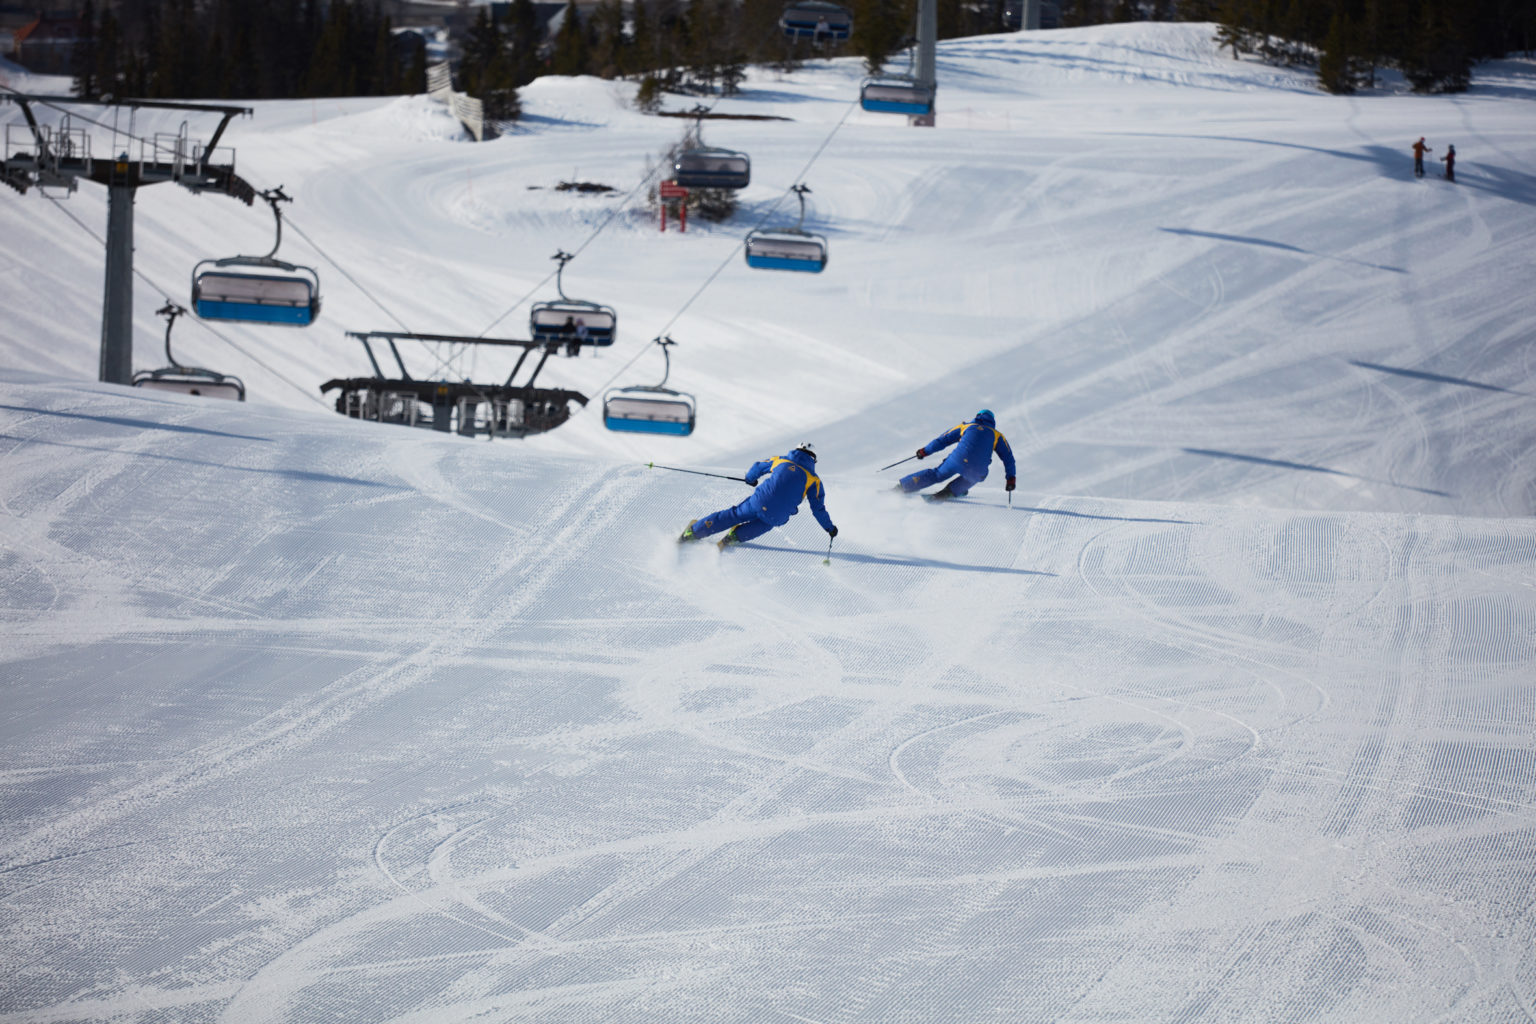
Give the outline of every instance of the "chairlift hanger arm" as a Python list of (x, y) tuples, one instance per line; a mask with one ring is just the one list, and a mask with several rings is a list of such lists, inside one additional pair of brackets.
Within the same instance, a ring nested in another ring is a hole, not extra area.
[(6, 94), (3, 98), (15, 101), (21, 108), (26, 121), (33, 135), (34, 141), (38, 148), (38, 158), (46, 160), (51, 155), (44, 135), (28, 101), (34, 97)]

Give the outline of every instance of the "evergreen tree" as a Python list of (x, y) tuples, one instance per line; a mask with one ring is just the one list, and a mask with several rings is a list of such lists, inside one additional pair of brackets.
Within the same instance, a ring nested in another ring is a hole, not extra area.
[(624, 31), (624, 14), (620, 0), (600, 0), (593, 13), (589, 27), (593, 43), (591, 62), (598, 75), (606, 79), (612, 79), (622, 74), (627, 57), (628, 40)]
[(1320, 87), (1333, 94), (1346, 94), (1355, 92), (1351, 54), (1351, 26), (1347, 13), (1336, 9), (1318, 61), (1318, 76)]
[(80, 31), (72, 53), (72, 64), (74, 71), (72, 85), (72, 94), (79, 97), (96, 97), (100, 91), (97, 78), (100, 57), (96, 43), (97, 33), (97, 21), (93, 0), (85, 0), (80, 17)]
[(507, 34), (515, 69), (515, 84), (521, 86), (530, 82), (539, 74), (540, 66), (539, 47), (542, 41), (536, 11), (531, 0), (514, 0), (510, 12)]
[(851, 42), (853, 52), (863, 57), (866, 68), (871, 74), (879, 73), (900, 47), (907, 34), (914, 12), (914, 5), (904, 0), (855, 0), (853, 8), (853, 32)]
[(562, 22), (556, 35), (551, 62), (551, 73), (562, 75), (578, 75), (586, 73), (588, 68), (590, 48), (585, 27), (582, 23), (574, 0), (567, 0)]

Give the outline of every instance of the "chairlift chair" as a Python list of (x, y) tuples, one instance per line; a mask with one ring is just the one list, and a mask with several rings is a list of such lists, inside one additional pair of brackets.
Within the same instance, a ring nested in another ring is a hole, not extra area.
[(805, 207), (804, 195), (811, 190), (801, 183), (792, 188), (800, 202), (800, 218), (796, 226), (764, 230), (752, 230), (745, 239), (744, 254), (748, 266), (757, 269), (779, 270), (818, 273), (824, 269), (828, 261), (828, 244), (824, 236), (803, 230)]
[(605, 428), (618, 432), (631, 432), (679, 436), (688, 436), (693, 432), (696, 421), (696, 401), (691, 395), (665, 387), (670, 371), (670, 359), (668, 347), (675, 344), (669, 336), (655, 339), (666, 359), (666, 369), (661, 383), (610, 389), (603, 397), (603, 420)]
[(264, 256), (240, 256), (199, 261), (192, 274), (192, 303), (194, 311), (201, 319), (308, 327), (318, 317), (321, 304), (318, 275), (315, 270), (276, 259), (275, 254), (280, 245), (282, 226), (279, 202), (292, 201), (279, 187), (259, 194), (271, 205), (276, 221), (276, 239), (272, 250)]
[(816, 42), (825, 41), (839, 43), (847, 41), (851, 37), (852, 17), (848, 9), (826, 0), (800, 0), (786, 6), (779, 20), (780, 29), (786, 37), (793, 39), (810, 39)]
[(583, 346), (610, 347), (616, 339), (617, 315), (612, 307), (584, 300), (568, 298), (563, 291), (563, 268), (574, 256), (560, 250), (552, 258), (558, 261), (557, 284), (559, 299), (534, 304), (530, 311), (530, 334), (535, 342), (552, 345), (565, 344), (571, 353)]
[(168, 301), (157, 313), (167, 318), (165, 341), (167, 359), (171, 365), (162, 369), (140, 371), (132, 376), (131, 384), (136, 387), (230, 400), (245, 401), (246, 387), (239, 378), (203, 368), (182, 365), (175, 358), (171, 349), (171, 332), (176, 318), (186, 312), (185, 308)]
[(750, 184), (750, 157), (745, 153), (717, 147), (705, 146), (702, 139), (702, 121), (709, 108), (699, 105), (693, 111), (697, 119), (690, 142), (674, 162), (672, 176), (677, 185), (688, 188), (710, 188), (734, 190), (745, 188)]
[(887, 74), (865, 78), (861, 84), (860, 99), (861, 108), (866, 111), (924, 116), (933, 113), (936, 90), (935, 85), (922, 83), (912, 75)]

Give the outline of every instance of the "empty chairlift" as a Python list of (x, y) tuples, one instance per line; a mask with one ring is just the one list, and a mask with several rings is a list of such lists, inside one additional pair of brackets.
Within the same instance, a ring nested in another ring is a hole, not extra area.
[(851, 37), (852, 17), (848, 9), (826, 0), (802, 0), (785, 7), (779, 22), (780, 29), (788, 39), (808, 39), (819, 45), (825, 43), (839, 43), (847, 41)]
[(307, 327), (318, 317), (321, 305), (318, 274), (312, 269), (275, 259), (281, 240), (282, 223), (279, 203), (291, 201), (279, 188), (260, 193), (270, 205), (276, 219), (276, 240), (271, 251), (265, 256), (238, 256), (215, 260), (203, 260), (194, 268), (192, 282), (192, 307), (201, 319)]
[(166, 317), (165, 347), (167, 360), (171, 365), (165, 368), (137, 372), (132, 379), (133, 386), (200, 396), (245, 401), (246, 387), (239, 378), (203, 368), (182, 365), (175, 359), (171, 346), (171, 333), (176, 318), (186, 312), (185, 308), (168, 301), (156, 314)]
[(745, 260), (751, 268), (818, 273), (824, 269), (828, 261), (828, 248), (826, 238), (803, 230), (805, 207), (804, 195), (811, 190), (801, 183), (793, 187), (800, 203), (800, 218), (796, 226), (769, 230), (753, 230), (747, 237), (745, 244)]
[(669, 336), (654, 339), (662, 349), (667, 364), (662, 381), (657, 385), (644, 385), (612, 389), (604, 395), (603, 414), (605, 428), (613, 431), (685, 436), (693, 432), (696, 421), (696, 403), (693, 396), (665, 387), (670, 371), (669, 347), (676, 344)]
[(694, 109), (697, 121), (685, 148), (676, 158), (673, 165), (673, 180), (680, 186), (688, 188), (709, 188), (733, 190), (745, 188), (750, 184), (750, 157), (745, 153), (716, 147), (704, 146), (702, 138), (702, 119), (709, 110), (701, 105)]
[(530, 314), (530, 332), (533, 340), (542, 344), (564, 344), (572, 355), (585, 345), (601, 347), (611, 346), (616, 339), (617, 315), (612, 307), (584, 300), (567, 298), (563, 292), (563, 268), (574, 256), (562, 251), (551, 257), (558, 261), (557, 288), (560, 299), (533, 304)]
[(934, 84), (921, 82), (911, 75), (892, 75), (875, 76), (864, 79), (861, 88), (860, 98), (861, 108), (866, 111), (923, 116), (933, 113), (936, 88)]

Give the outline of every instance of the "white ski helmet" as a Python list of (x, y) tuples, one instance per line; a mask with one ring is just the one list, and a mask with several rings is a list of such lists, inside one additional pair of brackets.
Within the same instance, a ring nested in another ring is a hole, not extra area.
[(794, 450), (804, 452), (809, 455), (813, 462), (817, 457), (813, 444), (809, 442), (802, 442)]

